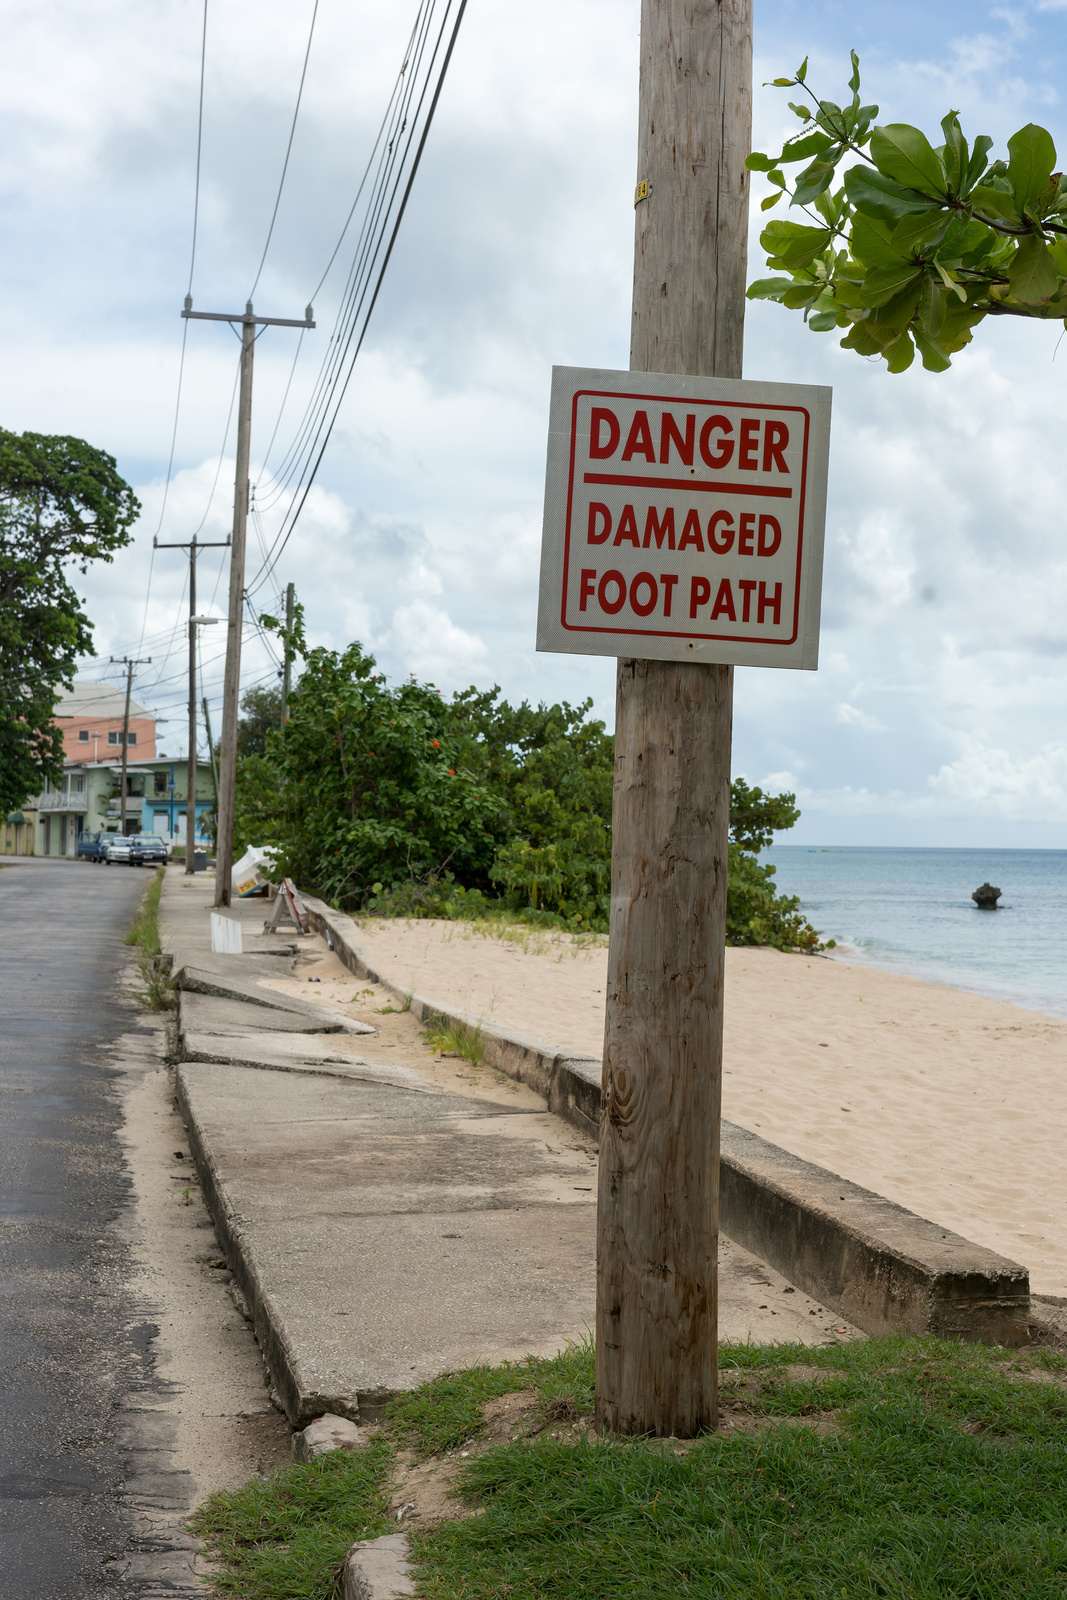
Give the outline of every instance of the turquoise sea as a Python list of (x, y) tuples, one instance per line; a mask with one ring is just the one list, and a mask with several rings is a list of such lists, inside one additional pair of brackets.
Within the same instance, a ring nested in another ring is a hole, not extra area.
[[(834, 952), (839, 958), (944, 984), (1060, 1016), (1067, 1016), (1067, 851), (815, 847), (776, 845), (763, 856), (775, 866), (778, 889), (800, 897), (805, 913), (824, 938), (834, 938), (847, 949)], [(980, 912), (969, 896), (986, 880), (1003, 890), (999, 909)]]

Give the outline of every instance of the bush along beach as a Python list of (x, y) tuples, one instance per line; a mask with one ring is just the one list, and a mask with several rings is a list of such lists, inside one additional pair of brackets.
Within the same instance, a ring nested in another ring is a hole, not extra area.
[[(451, 696), (413, 679), (391, 687), (358, 642), (343, 651), (304, 650), (300, 608), (287, 645), (304, 653), (304, 670), (290, 699), (288, 720), (281, 726), (280, 701), (259, 691), (244, 703), (243, 749), (238, 768), (234, 849), (272, 844), (285, 874), (340, 909), (364, 914), (456, 918), (506, 916), (584, 931), (606, 931), (609, 907), (614, 744), (603, 723), (589, 716), (591, 703), (512, 706), (494, 690), (463, 690)], [(803, 916), (798, 899), (776, 893), (773, 868), (757, 859), (776, 831), (790, 828), (799, 816), (792, 794), (768, 795), (738, 779), (731, 786), (728, 941), (818, 950), (820, 937)]]
[(721, 1346), (720, 1429), (692, 1441), (611, 1438), (593, 1432), (593, 1350), (574, 1347), (552, 1359), (452, 1373), (395, 1400), (366, 1449), (330, 1454), (206, 1501), (191, 1524), (220, 1564), (212, 1579), (217, 1592), (254, 1600), (334, 1600), (348, 1546), (401, 1528), (409, 1534), (418, 1593), (428, 1600), (673, 1600), (718, 1595), (747, 1600), (820, 1600), (876, 1596), (899, 1600), (1061, 1600), (1067, 1580), (1067, 1359), (1047, 1352), (1020, 1352), (902, 1337), (823, 1346)]

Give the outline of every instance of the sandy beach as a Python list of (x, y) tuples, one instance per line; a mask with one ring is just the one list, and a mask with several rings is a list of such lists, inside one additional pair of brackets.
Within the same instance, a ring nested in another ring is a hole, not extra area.
[[(1034, 1292), (1067, 1297), (1067, 1163), (1063, 1155), (1067, 1115), (1067, 1021), (947, 988), (830, 959), (759, 949), (727, 950), (724, 1117), (1029, 1266)], [(405, 987), (581, 1052), (602, 1053), (606, 942), (576, 944), (567, 937), (535, 932), (515, 940), (491, 936), (467, 924), (363, 920), (360, 940), (383, 975)]]

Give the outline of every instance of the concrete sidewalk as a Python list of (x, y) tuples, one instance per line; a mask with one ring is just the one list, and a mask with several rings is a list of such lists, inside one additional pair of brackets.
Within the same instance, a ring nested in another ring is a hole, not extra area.
[[(387, 988), (353, 979), (320, 937), (264, 936), (265, 900), (240, 901), (229, 913), (242, 923), (244, 956), (211, 956), (207, 916), (214, 883), (169, 870), (161, 904), (161, 939), (195, 989), (181, 989), (175, 1032), (177, 1092), (207, 1203), (263, 1350), (278, 1399), (294, 1427), (329, 1409), (363, 1421), (375, 1417), (388, 1397), (456, 1367), (548, 1354), (588, 1336), (594, 1321), (596, 1146), (527, 1087), (483, 1065), (434, 1055), (416, 1018), (393, 1004)], [(728, 1340), (823, 1342), (855, 1331), (732, 1241), (720, 1241), (720, 1331)]]

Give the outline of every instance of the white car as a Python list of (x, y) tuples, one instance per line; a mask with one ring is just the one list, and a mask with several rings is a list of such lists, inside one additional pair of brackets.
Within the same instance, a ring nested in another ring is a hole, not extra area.
[(105, 859), (107, 865), (116, 862), (129, 863), (130, 857), (130, 836), (115, 834), (113, 841), (109, 842), (107, 846)]

